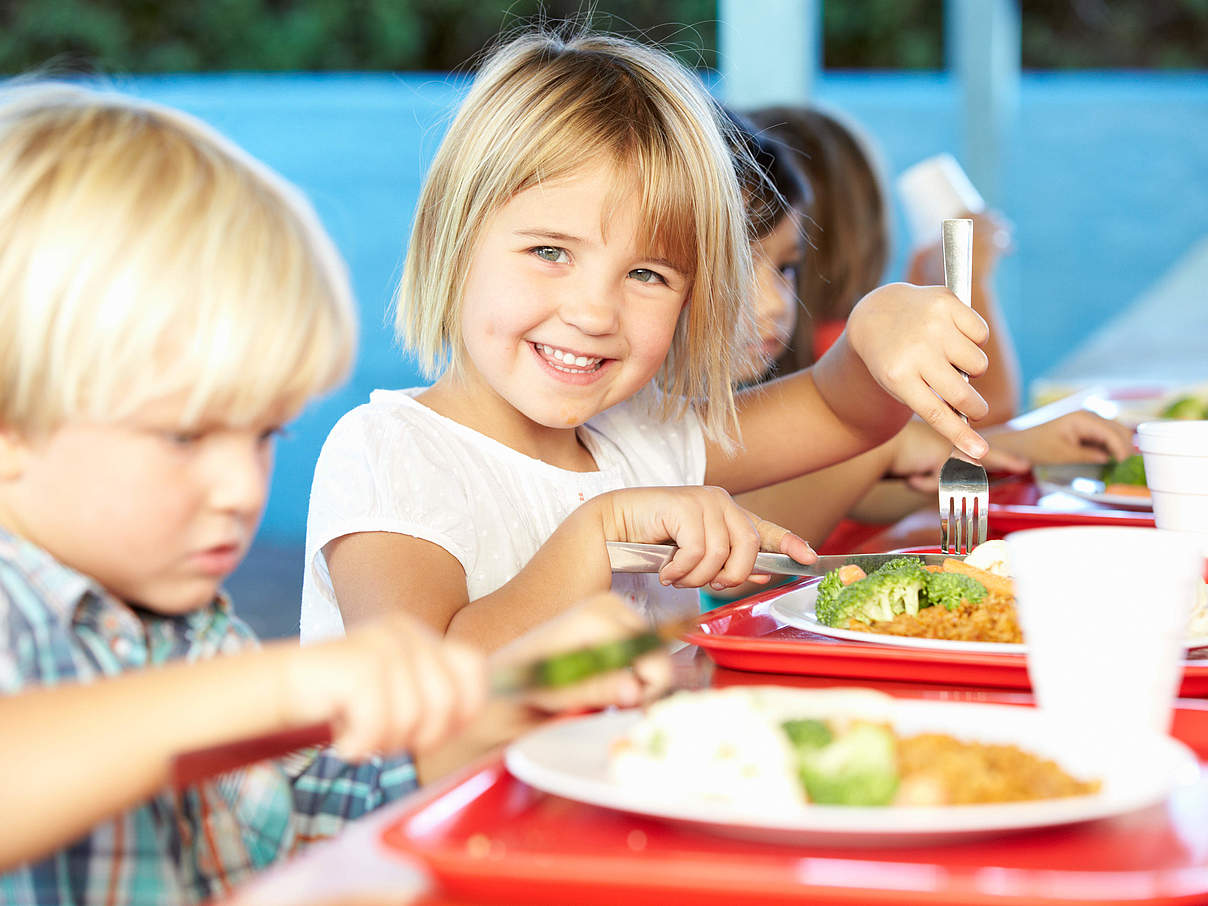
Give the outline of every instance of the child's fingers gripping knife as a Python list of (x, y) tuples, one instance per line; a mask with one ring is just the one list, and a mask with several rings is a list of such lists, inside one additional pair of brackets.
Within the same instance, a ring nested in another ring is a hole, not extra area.
[(468, 646), (446, 641), (410, 617), (401, 614), (363, 625), (341, 641), (302, 650), (328, 649), (337, 655), (319, 665), (317, 683), (328, 683), (330, 716), (335, 722), (335, 745), (343, 757), (359, 761), (377, 752), (420, 751), (433, 747), (460, 729), (482, 708), (486, 693), (485, 665), (482, 656)]
[(728, 492), (720, 487), (687, 487), (634, 489), (617, 493), (617, 503), (623, 503), (624, 517), (616, 521), (627, 530), (613, 539), (652, 542), (672, 541), (678, 549), (659, 573), (661, 583), (682, 588), (697, 588), (708, 585), (718, 590), (735, 586), (751, 578), (756, 555), (762, 550), (782, 552), (784, 543), (808, 557), (808, 546), (800, 539), (786, 541), (787, 530), (763, 521), (736, 503)]

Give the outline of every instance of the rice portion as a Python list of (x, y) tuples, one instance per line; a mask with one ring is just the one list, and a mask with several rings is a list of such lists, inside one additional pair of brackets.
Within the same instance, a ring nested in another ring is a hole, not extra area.
[(990, 592), (980, 604), (971, 604), (966, 600), (953, 610), (938, 606), (926, 607), (920, 610), (917, 615), (899, 614), (893, 620), (867, 622), (850, 620), (847, 628), (858, 631), (913, 637), (962, 641), (1021, 643), (1023, 638), (1013, 597)]

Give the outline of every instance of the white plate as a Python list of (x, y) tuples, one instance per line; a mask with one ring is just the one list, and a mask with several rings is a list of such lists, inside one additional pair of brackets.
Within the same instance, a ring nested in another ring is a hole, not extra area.
[(607, 767), (609, 748), (641, 715), (638, 710), (604, 712), (549, 724), (520, 738), (506, 751), (506, 766), (519, 780), (542, 791), (584, 803), (692, 825), (713, 833), (794, 845), (916, 845), (967, 840), (971, 835), (986, 835), (1066, 824), (1119, 815), (1164, 801), (1177, 785), (1196, 781), (1200, 769), (1194, 754), (1177, 741), (1163, 735), (1128, 733), (1126, 747), (1105, 746), (1064, 722), (1050, 721), (1042, 712), (1026, 707), (947, 702), (894, 700), (887, 718), (901, 734), (936, 731), (973, 741), (1014, 744), (1034, 754), (1055, 759), (1066, 771), (1082, 779), (1101, 779), (1101, 791), (1093, 795), (1027, 802), (939, 807), (852, 807), (811, 805), (770, 814), (720, 800), (711, 801), (660, 799), (620, 786), (609, 777)]
[[(1027, 654), (1026, 643), (1003, 643), (938, 639), (894, 635), (831, 627), (819, 622), (815, 612), (818, 583), (812, 582), (806, 585), (790, 589), (769, 603), (769, 612), (783, 623), (821, 635), (847, 640), (876, 643), (898, 647), (920, 648), (937, 651), (966, 652), (985, 654)], [(1208, 647), (1208, 637), (1185, 640), (1186, 649)]]
[(1107, 507), (1140, 510), (1153, 510), (1150, 497), (1106, 493), (1104, 482), (1100, 478), (1102, 466), (1095, 464), (1063, 464), (1059, 465), (1039, 465), (1033, 468), (1033, 476), (1038, 488), (1045, 494), (1063, 493)]

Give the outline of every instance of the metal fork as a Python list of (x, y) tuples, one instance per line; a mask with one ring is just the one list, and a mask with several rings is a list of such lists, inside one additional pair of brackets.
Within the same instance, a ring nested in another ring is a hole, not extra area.
[[(955, 449), (940, 471), (938, 496), (941, 527), (941, 549), (944, 553), (964, 554), (986, 540), (988, 532), (987, 513), (989, 492), (987, 474), (981, 465), (961, 457)], [(946, 219), (942, 226), (945, 285), (966, 305), (971, 305), (972, 239), (973, 223), (972, 219)], [(960, 417), (967, 423), (967, 417), (961, 412)], [(962, 373), (967, 382), (968, 375)]]

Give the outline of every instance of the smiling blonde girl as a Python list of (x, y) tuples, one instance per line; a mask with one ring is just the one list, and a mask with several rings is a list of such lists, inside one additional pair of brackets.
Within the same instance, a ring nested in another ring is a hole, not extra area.
[[(406, 608), (441, 631), (493, 648), (588, 593), (612, 586), (656, 618), (696, 610), (695, 587), (727, 588), (747, 579), (760, 547), (808, 560), (815, 556), (802, 540), (736, 506), (729, 495), (849, 458), (890, 437), (916, 408), (964, 449), (979, 455), (985, 442), (957, 418), (948, 403), (977, 418), (985, 404), (957, 373), (983, 371), (985, 324), (944, 289), (897, 286), (870, 295), (853, 316), (848, 335), (816, 368), (736, 398), (730, 384), (756, 333), (750, 307), (752, 272), (740, 187), (727, 145), (725, 119), (693, 75), (660, 51), (614, 37), (531, 34), (503, 46), (484, 66), (451, 125), (422, 190), (397, 302), (398, 335), (436, 381), (429, 387), (376, 392), (335, 426), (320, 455), (311, 496), (302, 611), (303, 638), (322, 638), (368, 616)], [(680, 551), (659, 577), (611, 577), (606, 540), (673, 541)]]

